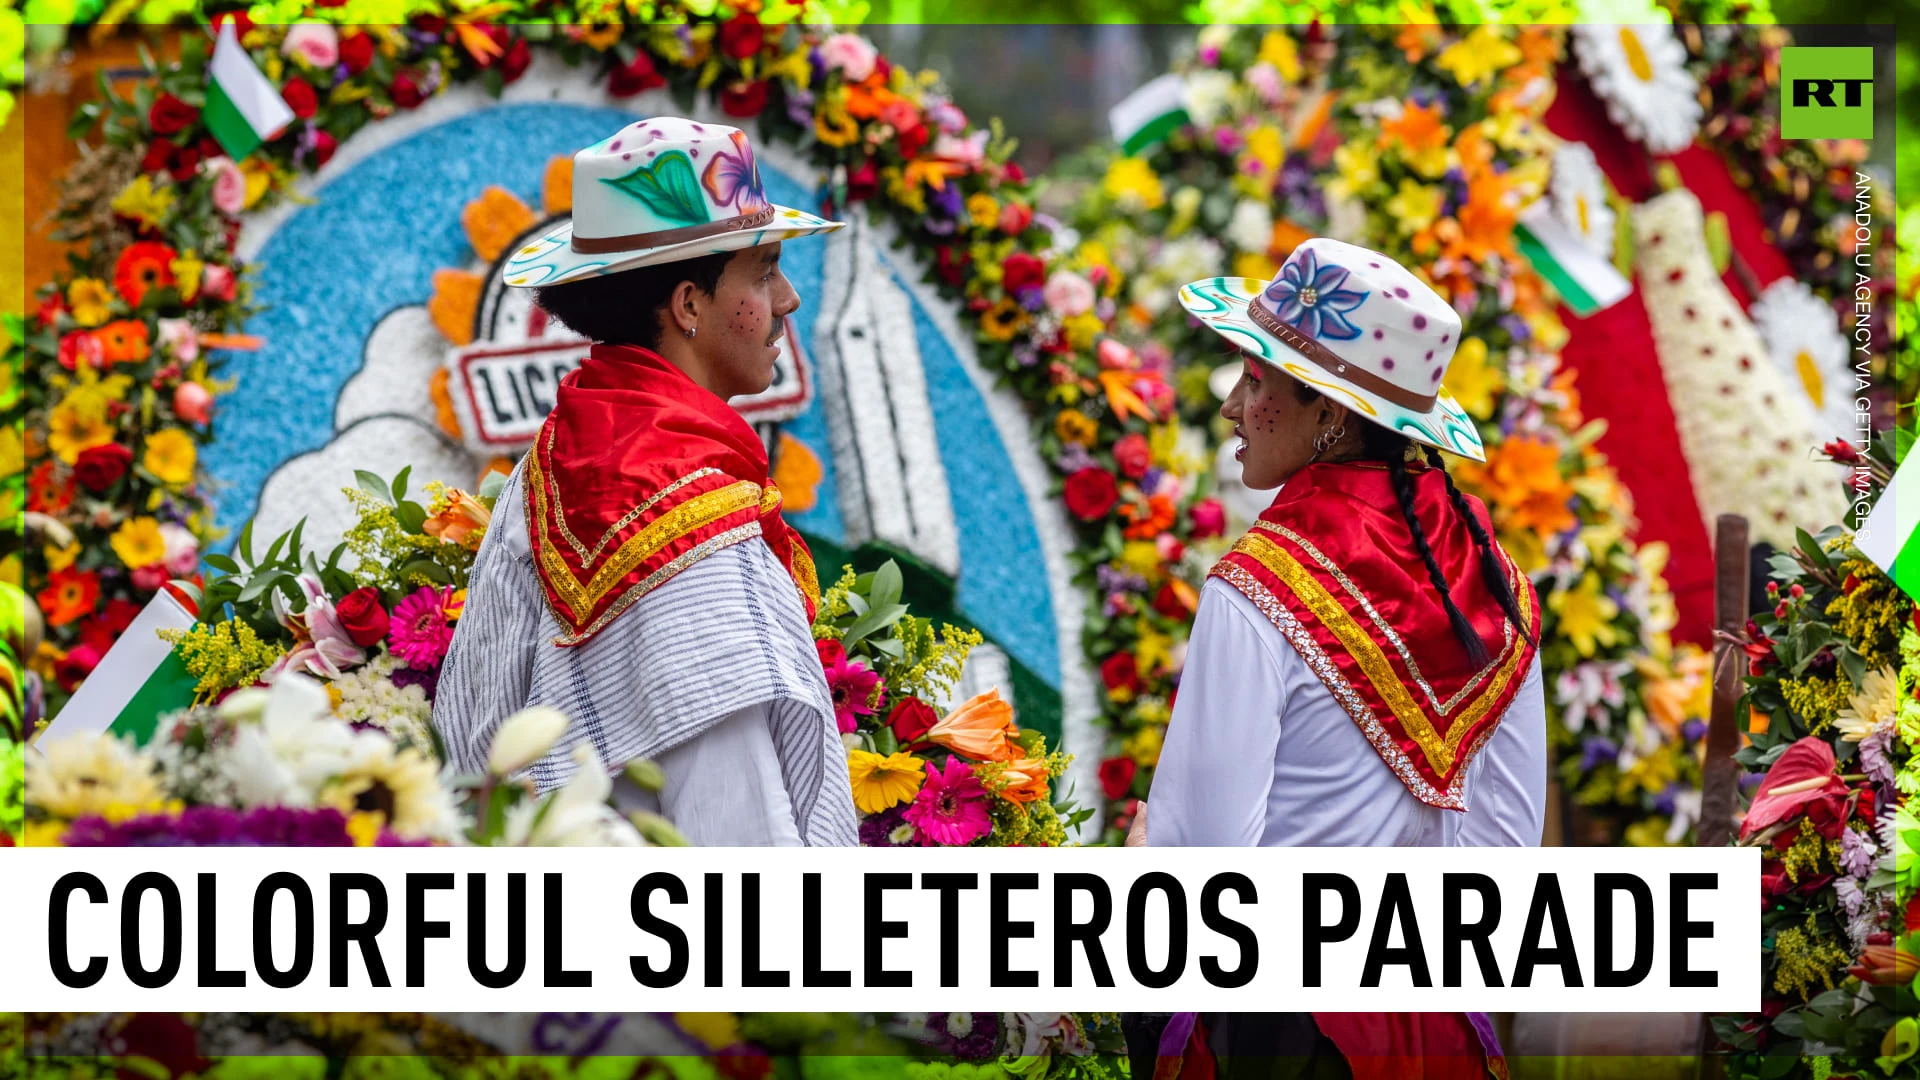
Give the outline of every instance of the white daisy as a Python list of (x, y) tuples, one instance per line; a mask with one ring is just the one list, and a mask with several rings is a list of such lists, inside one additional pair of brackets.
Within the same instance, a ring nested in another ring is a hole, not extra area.
[(1674, 34), (1669, 15), (1650, 0), (1605, 0), (1583, 6), (1582, 25), (1572, 27), (1576, 58), (1597, 94), (1606, 102), (1610, 119), (1656, 154), (1676, 153), (1692, 143), (1702, 118), (1697, 85), (1686, 66), (1688, 51)]
[(1790, 386), (1802, 390), (1818, 424), (1818, 433), (1823, 439), (1854, 438), (1858, 425), (1854, 416), (1854, 376), (1849, 345), (1833, 308), (1813, 293), (1803, 282), (1785, 277), (1766, 288), (1748, 313), (1763, 339), (1769, 355)]
[(1606, 181), (1591, 150), (1585, 143), (1564, 143), (1554, 155), (1549, 196), (1556, 217), (1590, 248), (1608, 260), (1612, 260), (1615, 238), (1616, 216), (1608, 202)]
[(1273, 216), (1268, 204), (1263, 201), (1252, 199), (1242, 199), (1236, 204), (1225, 232), (1226, 237), (1236, 249), (1246, 252), (1265, 252), (1272, 246), (1273, 228)]

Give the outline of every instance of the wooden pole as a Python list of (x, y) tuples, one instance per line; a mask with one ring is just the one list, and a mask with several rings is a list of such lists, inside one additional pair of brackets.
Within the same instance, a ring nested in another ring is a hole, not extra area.
[[(1703, 792), (1696, 837), (1698, 847), (1720, 847), (1731, 841), (1741, 771), (1733, 756), (1741, 746), (1744, 725), (1738, 707), (1744, 691), (1738, 646), (1722, 635), (1715, 644), (1713, 697), (1703, 765)], [(1749, 561), (1748, 522), (1738, 515), (1720, 515), (1717, 520), (1715, 552), (1715, 623), (1722, 634), (1737, 637), (1743, 633), (1748, 611)]]
[[(1714, 654), (1712, 703), (1703, 764), (1703, 790), (1695, 843), (1702, 847), (1722, 847), (1732, 839), (1741, 771), (1734, 757), (1742, 743), (1745, 722), (1739, 707), (1743, 694), (1741, 652), (1732, 639), (1743, 635), (1749, 604), (1749, 539), (1747, 519), (1737, 515), (1720, 515), (1716, 522), (1715, 555), (1715, 623), (1718, 631)], [(1698, 1076), (1703, 1080), (1720, 1080), (1724, 1075), (1724, 1061), (1716, 1054), (1717, 1042), (1711, 1026), (1711, 1014), (1700, 1017)]]

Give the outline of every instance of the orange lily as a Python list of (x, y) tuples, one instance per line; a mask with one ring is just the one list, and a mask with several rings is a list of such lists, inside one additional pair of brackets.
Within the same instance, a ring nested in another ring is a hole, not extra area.
[(1000, 778), (1004, 785), (996, 793), (1011, 802), (1024, 804), (1036, 801), (1048, 795), (1048, 771), (1045, 761), (1040, 759), (1022, 758), (1012, 761)]
[(1098, 377), (1116, 417), (1123, 422), (1131, 415), (1138, 415), (1152, 422), (1157, 420), (1153, 410), (1132, 388), (1134, 373), (1121, 370), (1102, 370)]
[(480, 537), (490, 523), (490, 511), (469, 494), (461, 491), (453, 491), (445, 508), (425, 521), (423, 528), (428, 535), (449, 543), (477, 550)]
[(1015, 751), (1007, 738), (1014, 731), (1012, 706), (1001, 698), (996, 689), (977, 695), (956, 708), (926, 732), (926, 739), (949, 750), (976, 761), (1011, 761)]

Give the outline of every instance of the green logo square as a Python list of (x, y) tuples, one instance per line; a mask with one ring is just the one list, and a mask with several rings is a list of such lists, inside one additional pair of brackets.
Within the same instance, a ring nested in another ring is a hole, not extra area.
[(1780, 68), (1781, 118), (1780, 134), (1783, 139), (1871, 139), (1873, 135), (1873, 92), (1874, 56), (1872, 47), (1788, 47), (1781, 49)]

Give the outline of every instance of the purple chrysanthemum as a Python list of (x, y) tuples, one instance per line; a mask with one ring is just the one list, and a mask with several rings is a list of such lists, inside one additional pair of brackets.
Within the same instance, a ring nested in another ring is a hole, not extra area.
[(880, 848), (897, 846), (890, 839), (892, 833), (905, 823), (905, 804), (900, 804), (868, 817), (859, 826), (860, 846)]
[[(993, 1058), (998, 1055), (998, 1043), (1000, 1028), (998, 1014), (989, 1012), (967, 1013), (932, 1013), (928, 1015), (928, 1027), (942, 1053), (962, 1060), (977, 1061)], [(956, 1035), (956, 1029), (965, 1033)]]

